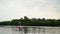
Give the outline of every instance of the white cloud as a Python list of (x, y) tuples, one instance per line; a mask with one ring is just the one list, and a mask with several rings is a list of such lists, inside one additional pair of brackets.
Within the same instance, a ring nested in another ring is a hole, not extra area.
[(47, 18), (57, 18), (55, 19), (60, 18), (60, 17), (59, 15), (58, 17), (59, 13), (55, 11), (60, 11), (59, 8), (60, 10), (60, 4), (57, 2), (60, 0), (0, 0), (0, 20), (6, 20), (16, 18), (21, 18), (21, 17), (26, 15), (27, 16), (31, 18), (34, 17), (38, 18), (36, 17)]

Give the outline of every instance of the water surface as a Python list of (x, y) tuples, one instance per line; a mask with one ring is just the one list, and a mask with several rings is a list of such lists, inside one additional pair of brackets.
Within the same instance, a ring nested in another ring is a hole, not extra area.
[(21, 26), (19, 30), (19, 28), (16, 28), (16, 26), (7, 26), (3, 27), (0, 27), (0, 34), (60, 34), (60, 27), (52, 27), (40, 26)]

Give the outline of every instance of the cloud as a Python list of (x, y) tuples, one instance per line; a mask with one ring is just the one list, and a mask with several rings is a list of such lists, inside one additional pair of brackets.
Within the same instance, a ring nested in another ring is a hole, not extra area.
[(59, 3), (60, 0), (0, 0), (0, 20), (6, 20), (10, 19), (10, 20), (14, 18), (20, 18), (26, 15), (27, 16), (31, 18), (34, 17), (39, 18), (37, 17), (44, 18), (57, 18), (55, 19), (60, 18), (59, 14), (60, 14), (59, 10), (60, 12), (60, 1)]

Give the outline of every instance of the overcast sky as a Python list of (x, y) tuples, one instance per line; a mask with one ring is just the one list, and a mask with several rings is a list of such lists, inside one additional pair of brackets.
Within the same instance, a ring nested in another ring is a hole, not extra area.
[(60, 19), (60, 0), (0, 0), (0, 21), (4, 21), (14, 19), (18, 19), (22, 17), (26, 16), (30, 18), (41, 18), (54, 19)]

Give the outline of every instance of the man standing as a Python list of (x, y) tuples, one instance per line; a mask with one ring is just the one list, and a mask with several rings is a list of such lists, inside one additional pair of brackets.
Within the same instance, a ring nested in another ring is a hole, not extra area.
[(21, 27), (21, 22), (18, 22), (16, 27), (19, 29), (19, 32), (21, 28), (20, 25)]

